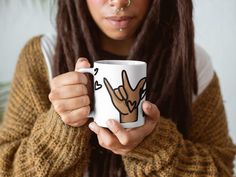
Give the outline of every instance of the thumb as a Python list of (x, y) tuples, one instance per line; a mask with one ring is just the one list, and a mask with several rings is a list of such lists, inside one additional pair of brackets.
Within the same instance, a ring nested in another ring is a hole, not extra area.
[(83, 68), (89, 68), (90, 66), (90, 64), (87, 58), (81, 57), (77, 60), (75, 67), (75, 71), (78, 71), (78, 69)]
[(156, 105), (151, 103), (152, 102), (146, 101), (144, 101), (142, 105), (143, 110), (147, 117), (148, 117), (154, 121), (158, 120), (158, 119), (160, 116), (160, 112)]

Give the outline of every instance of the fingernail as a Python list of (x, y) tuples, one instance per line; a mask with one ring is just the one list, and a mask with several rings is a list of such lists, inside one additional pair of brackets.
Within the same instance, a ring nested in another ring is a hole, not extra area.
[(149, 110), (150, 110), (152, 106), (150, 102), (148, 101), (146, 101), (146, 109)]
[(79, 62), (87, 61), (87, 59), (85, 58), (79, 58), (78, 61)]
[(95, 127), (94, 128), (94, 123), (90, 123), (89, 126), (89, 128), (93, 131)]
[(113, 127), (115, 123), (114, 120), (109, 120), (105, 123), (110, 127)]

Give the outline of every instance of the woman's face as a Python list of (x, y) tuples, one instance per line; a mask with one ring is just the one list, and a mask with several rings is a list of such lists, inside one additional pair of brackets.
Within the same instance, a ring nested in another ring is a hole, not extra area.
[(101, 31), (108, 37), (114, 40), (125, 40), (134, 38), (138, 29), (142, 24), (149, 7), (150, 0), (129, 0), (115, 0), (87, 0), (87, 2), (88, 8), (93, 19)]

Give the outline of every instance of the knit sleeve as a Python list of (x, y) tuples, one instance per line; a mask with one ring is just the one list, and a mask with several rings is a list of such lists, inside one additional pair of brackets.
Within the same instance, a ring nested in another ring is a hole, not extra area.
[(127, 172), (130, 177), (137, 176), (188, 176), (192, 177), (201, 176), (232, 176), (233, 170), (233, 162), (236, 152), (236, 148), (229, 137), (226, 118), (223, 103), (221, 96), (218, 80), (215, 74), (210, 84), (194, 103), (193, 108), (193, 122), (188, 139), (184, 139), (182, 135), (178, 131), (175, 124), (171, 121), (164, 118), (161, 118), (155, 130), (137, 147), (134, 150), (123, 157), (124, 164)]
[(75, 128), (65, 125), (61, 120), (58, 114), (55, 112), (48, 99), (49, 87), (47, 72), (40, 47), (40, 36), (31, 40), (24, 48), (19, 58), (14, 77), (6, 110), (4, 116), (4, 120), (0, 128), (0, 176), (30, 176), (34, 177), (53, 176), (82, 176), (88, 160), (88, 146), (90, 134), (90, 130), (86, 126), (79, 128)]

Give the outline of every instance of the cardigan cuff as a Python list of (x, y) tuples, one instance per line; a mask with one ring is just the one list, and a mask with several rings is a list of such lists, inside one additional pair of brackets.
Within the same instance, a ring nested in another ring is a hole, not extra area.
[(123, 157), (124, 162), (128, 165), (133, 162), (138, 163), (142, 162), (141, 163), (145, 164), (146, 168), (150, 168), (148, 164), (152, 165), (155, 164), (155, 168), (160, 168), (167, 164), (171, 161), (173, 162), (173, 159), (176, 153), (177, 153), (177, 149), (181, 144), (182, 135), (178, 132), (175, 124), (170, 120), (160, 117), (160, 119), (156, 127), (152, 133), (148, 136), (133, 150)]
[(80, 144), (82, 139), (87, 142), (90, 138), (89, 138), (92, 132), (91, 131), (88, 127), (88, 123), (80, 127), (73, 127), (65, 124), (61, 119), (59, 115), (60, 114), (57, 114), (52, 105), (51, 107), (47, 114), (46, 121), (44, 129), (46, 132), (48, 134), (59, 141), (61, 141), (67, 144), (76, 145)]

